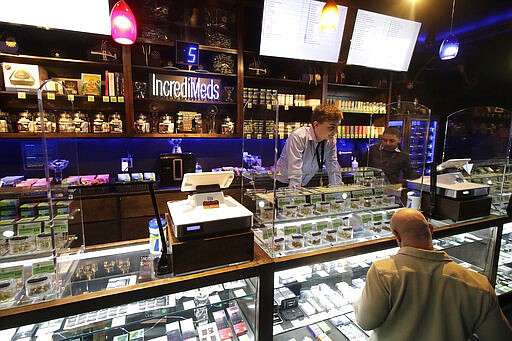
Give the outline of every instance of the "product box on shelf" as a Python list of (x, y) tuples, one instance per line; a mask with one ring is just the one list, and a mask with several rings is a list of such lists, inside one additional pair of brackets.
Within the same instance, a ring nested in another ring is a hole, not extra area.
[(36, 91), (39, 87), (48, 77), (47, 71), (39, 65), (23, 64), (3, 62), (2, 64), (4, 83), (6, 91)]

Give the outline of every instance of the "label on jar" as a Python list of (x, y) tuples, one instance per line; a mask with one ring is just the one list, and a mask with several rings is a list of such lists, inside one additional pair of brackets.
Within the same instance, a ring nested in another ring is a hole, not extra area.
[(329, 202), (337, 200), (336, 195), (336, 193), (327, 193), (323, 196), (325, 196), (325, 201), (328, 201)]
[(328, 228), (328, 223), (327, 221), (323, 221), (321, 222), (317, 222), (317, 231), (322, 231)]
[(272, 228), (264, 228), (263, 231), (263, 239), (269, 239), (273, 238), (273, 237), (275, 233), (272, 232), (274, 232)]
[(297, 205), (305, 204), (306, 202), (306, 197), (304, 196), (297, 196), (293, 198), (294, 204)]
[(342, 225), (342, 220), (340, 219), (333, 219), (332, 221), (332, 225), (333, 229), (337, 229), (341, 227)]
[(370, 189), (367, 189), (363, 190), (363, 194), (365, 198), (372, 197), (373, 195), (373, 191), (370, 187)]
[(295, 226), (285, 226), (284, 229), (284, 235), (288, 236), (289, 235), (296, 234), (297, 232), (297, 227)]
[(373, 221), (376, 222), (382, 222), (383, 218), (382, 213), (380, 212), (377, 212), (373, 213)]
[(301, 225), (301, 229), (303, 235), (304, 234), (313, 230), (313, 226), (312, 223), (308, 223)]
[(0, 280), (3, 280), (11, 278), (15, 279), (19, 279), (23, 278), (23, 265), (18, 265), (20, 266), (15, 266), (3, 268), (0, 268)]
[(278, 207), (283, 207), (291, 204), (291, 201), (289, 197), (280, 197), (282, 198), (277, 198), (277, 201)]
[(377, 196), (382, 196), (384, 193), (384, 189), (385, 188), (381, 187), (376, 188), (378, 187), (374, 188), (374, 194)]
[(310, 203), (315, 204), (313, 203), (321, 202), (322, 200), (322, 195), (320, 194), (311, 194), (310, 197)]
[(44, 262), (34, 263), (32, 267), (32, 274), (35, 275), (49, 273), (54, 273), (55, 269), (53, 261), (46, 261)]
[(364, 192), (360, 190), (358, 191), (353, 191), (351, 192), (352, 198), (362, 198), (364, 196)]
[(39, 222), (32, 222), (34, 223), (30, 223), (18, 224), (18, 235), (22, 236), (27, 235), (36, 235), (40, 233), (41, 231), (41, 223)]
[(368, 224), (372, 219), (372, 215), (369, 213), (364, 213), (366, 214), (361, 214), (361, 219), (363, 224)]

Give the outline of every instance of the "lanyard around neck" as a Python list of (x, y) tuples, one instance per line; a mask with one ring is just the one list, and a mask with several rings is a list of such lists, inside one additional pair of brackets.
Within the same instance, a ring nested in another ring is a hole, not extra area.
[(325, 141), (326, 140), (323, 140), (317, 144), (315, 153), (318, 165), (320, 170), (323, 168), (324, 162)]

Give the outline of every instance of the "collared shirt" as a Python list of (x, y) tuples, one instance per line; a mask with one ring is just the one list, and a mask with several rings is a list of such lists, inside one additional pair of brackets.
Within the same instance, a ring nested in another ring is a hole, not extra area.
[(493, 289), (486, 277), (454, 263), (445, 252), (424, 250), (411, 247), (401, 247), (396, 255), (374, 262), (367, 273), (366, 284), (359, 299), (353, 304), (358, 324), (365, 330), (373, 330), (370, 340), (417, 341), (425, 340), (448, 341), (465, 341), (475, 332), (481, 340), (512, 340), (512, 330), (500, 309)]
[[(287, 183), (291, 186), (306, 186), (312, 178), (320, 169), (316, 153), (319, 142), (316, 138), (313, 127), (300, 127), (293, 131), (288, 138), (276, 165), (276, 177), (280, 182)], [(325, 141), (323, 160), (328, 174), (330, 184), (337, 184), (341, 183), (341, 175), (339, 171), (339, 164), (337, 160), (336, 137)]]
[(409, 179), (418, 178), (419, 176), (414, 169), (410, 165), (409, 155), (397, 148), (391, 151), (383, 149), (381, 144), (371, 145), (367, 154), (367, 161), (368, 166), (378, 168), (382, 170), (391, 184), (399, 183), (405, 179)]

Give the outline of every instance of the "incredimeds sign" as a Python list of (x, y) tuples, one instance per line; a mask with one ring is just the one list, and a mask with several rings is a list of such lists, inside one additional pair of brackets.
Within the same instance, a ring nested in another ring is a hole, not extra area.
[(202, 101), (219, 101), (221, 81), (220, 79), (193, 77), (186, 76), (166, 75), (150, 73), (150, 89), (151, 97), (156, 98), (161, 98), (179, 100)]

